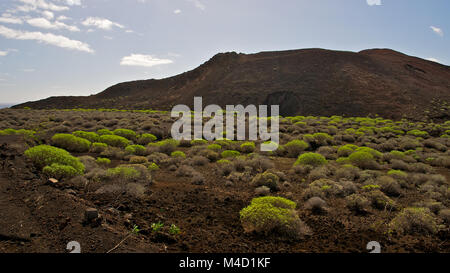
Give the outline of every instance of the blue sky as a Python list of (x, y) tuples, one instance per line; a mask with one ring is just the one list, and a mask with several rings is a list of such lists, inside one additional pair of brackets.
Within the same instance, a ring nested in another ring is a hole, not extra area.
[(308, 48), (322, 48), (355, 51), (371, 48), (390, 48), (411, 55), (440, 62), (444, 64), (450, 64), (450, 16), (450, 1), (446, 0), (237, 0), (1, 0), (0, 5), (0, 103), (16, 103), (44, 98), (55, 95), (88, 95), (97, 93), (114, 84), (125, 81), (172, 76), (195, 68), (219, 52), (235, 51), (245, 53), (254, 53), (262, 51)]

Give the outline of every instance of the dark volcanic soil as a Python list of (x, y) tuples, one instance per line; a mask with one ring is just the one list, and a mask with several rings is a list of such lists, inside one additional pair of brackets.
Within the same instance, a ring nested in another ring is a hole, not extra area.
[[(77, 241), (81, 244), (82, 252), (107, 252), (128, 235), (133, 225), (138, 225), (141, 230), (140, 234), (129, 237), (115, 252), (366, 252), (366, 244), (370, 241), (377, 241), (381, 243), (383, 252), (448, 252), (450, 248), (448, 230), (432, 237), (422, 236), (399, 236), (395, 234), (388, 237), (379, 226), (393, 218), (394, 214), (384, 211), (372, 211), (370, 215), (362, 217), (351, 215), (339, 199), (329, 200), (331, 209), (327, 215), (312, 215), (305, 210), (299, 209), (300, 216), (313, 230), (314, 234), (299, 241), (287, 241), (279, 238), (250, 235), (245, 235), (239, 221), (239, 211), (246, 206), (254, 195), (252, 187), (236, 184), (228, 188), (212, 174), (213, 169), (208, 165), (198, 169), (205, 175), (206, 181), (204, 185), (194, 185), (188, 179), (176, 177), (172, 172), (161, 171), (154, 178), (144, 198), (137, 199), (126, 195), (95, 195), (73, 188), (64, 182), (57, 186), (46, 185), (45, 179), (39, 177), (38, 173), (21, 155), (26, 146), (22, 138), (2, 136), (0, 140), (1, 171), (0, 176), (0, 252), (67, 252), (66, 246), (69, 241)], [(151, 231), (150, 224), (159, 221), (169, 224), (176, 224), (181, 230), (181, 234), (174, 236), (166, 234), (156, 236)], [(100, 226), (83, 225), (83, 214), (87, 207), (97, 208), (102, 216), (102, 222)], [(277, 163), (277, 169), (283, 170), (290, 169), (293, 159), (280, 159)], [(296, 196), (296, 192), (282, 191), (281, 196)]]
[(35, 102), (30, 102), (16, 106), (16, 108), (29, 107), (37, 109), (97, 108), (134, 109), (147, 109), (170, 110), (174, 105), (185, 104), (193, 107), (193, 96), (202, 96), (204, 105), (217, 104), (221, 106), (242, 104), (269, 105), (280, 105), (281, 116), (302, 115), (331, 116), (333, 115), (364, 116), (377, 114), (386, 118), (398, 119), (404, 116), (416, 119), (422, 119), (426, 116), (438, 120), (447, 120), (450, 116), (450, 67), (386, 49), (365, 50), (358, 53), (317, 49), (298, 50), (244, 54), (230, 53), (218, 54), (208, 61), (194, 70), (167, 79), (135, 81), (117, 84), (96, 95), (85, 97), (55, 97)]

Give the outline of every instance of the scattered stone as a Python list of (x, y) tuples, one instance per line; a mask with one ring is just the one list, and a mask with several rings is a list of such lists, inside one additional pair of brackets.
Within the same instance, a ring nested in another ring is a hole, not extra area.
[(85, 221), (89, 223), (90, 222), (92, 222), (98, 218), (98, 210), (94, 208), (89, 208), (85, 210)]
[(48, 184), (51, 185), (56, 185), (60, 182), (56, 179), (54, 178), (49, 178), (47, 181)]
[(76, 191), (75, 191), (72, 189), (68, 189), (67, 188), (66, 193), (72, 195), (76, 195), (77, 194)]
[(229, 181), (226, 181), (225, 184), (226, 187), (232, 187), (233, 186), (233, 182)]

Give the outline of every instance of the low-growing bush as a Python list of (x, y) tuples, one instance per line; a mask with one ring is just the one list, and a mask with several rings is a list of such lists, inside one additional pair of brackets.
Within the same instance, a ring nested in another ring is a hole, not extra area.
[(295, 210), (296, 206), (295, 202), (289, 200), (281, 197), (273, 197), (267, 196), (265, 197), (260, 197), (254, 198), (249, 206), (240, 211), (240, 219), (245, 232), (250, 233), (254, 232), (269, 235), (270, 233), (274, 233), (296, 239), (303, 236), (311, 233), (310, 228), (300, 220)]
[(255, 151), (256, 147), (254, 142), (246, 142), (240, 145), (240, 150), (244, 153), (251, 153)]
[(319, 197), (311, 197), (311, 198), (307, 200), (305, 204), (305, 208), (311, 211), (316, 214), (320, 214), (326, 212), (327, 206), (326, 202), (322, 199)]
[(156, 171), (160, 169), (158, 165), (157, 164), (152, 162), (148, 167), (149, 171)]
[(123, 137), (116, 135), (101, 135), (99, 138), (99, 142), (104, 143), (105, 143), (110, 146), (122, 148), (124, 148), (129, 145), (130, 141), (127, 139)]
[(91, 142), (83, 138), (78, 137), (70, 134), (56, 134), (52, 137), (51, 141), (54, 146), (65, 149), (72, 152), (80, 152), (80, 153), (89, 151), (91, 144)]
[(417, 137), (427, 137), (428, 135), (429, 134), (425, 131), (423, 131), (415, 129), (413, 130), (411, 130), (407, 132), (407, 135), (409, 135)]
[(208, 145), (207, 148), (208, 149), (214, 151), (220, 151), (222, 148), (222, 146), (218, 144), (210, 144), (212, 145)]
[(58, 179), (67, 178), (71, 178), (76, 176), (80, 174), (79, 173), (74, 167), (66, 165), (62, 165), (57, 163), (54, 163), (49, 166), (45, 166), (42, 171), (43, 173), (49, 177)]
[(346, 197), (346, 206), (352, 211), (358, 214), (365, 214), (370, 206), (370, 203), (368, 199), (361, 195), (357, 194), (353, 194), (351, 195)]
[(361, 168), (369, 168), (373, 166), (375, 161), (374, 158), (374, 157), (371, 153), (364, 151), (359, 151), (352, 153), (348, 158), (348, 160), (354, 165)]
[(100, 153), (104, 151), (104, 150), (109, 146), (105, 143), (93, 142), (95, 143), (92, 143), (91, 147), (90, 152), (96, 153)]
[(304, 150), (308, 148), (309, 145), (304, 141), (302, 140), (293, 140), (287, 143), (288, 144), (283, 145), (284, 149), (289, 157), (293, 157), (294, 158), (299, 156)]
[(136, 134), (133, 130), (127, 129), (117, 129), (113, 131), (113, 134), (117, 136), (123, 137), (129, 140), (133, 140), (136, 139)]
[(116, 178), (128, 180), (136, 180), (142, 175), (139, 171), (132, 167), (126, 166), (117, 166), (119, 167), (108, 169), (107, 172), (107, 176), (111, 177), (112, 178)]
[(146, 148), (144, 146), (140, 145), (128, 145), (125, 149), (125, 151), (129, 154), (135, 155), (139, 155), (141, 156), (145, 154), (146, 150)]
[(426, 208), (404, 208), (390, 223), (390, 229), (399, 233), (412, 234), (435, 234), (438, 230), (438, 226), (435, 218), (431, 212)]
[(129, 163), (132, 164), (143, 164), (148, 163), (148, 161), (146, 157), (142, 156), (132, 156), (131, 158), (130, 156)]
[(277, 175), (267, 171), (263, 173), (261, 173), (256, 175), (251, 182), (252, 185), (256, 187), (265, 186), (271, 189), (272, 191), (277, 190), (279, 181), (279, 177)]
[(207, 144), (208, 142), (207, 140), (203, 139), (195, 139), (190, 142), (192, 146), (203, 145)]
[(157, 138), (156, 136), (152, 134), (147, 133), (139, 136), (137, 142), (141, 145), (149, 145), (147, 144), (153, 142), (157, 140)]
[(54, 147), (47, 145), (41, 145), (30, 148), (25, 151), (25, 156), (31, 159), (36, 166), (40, 168), (51, 165), (55, 163), (62, 165), (65, 165), (73, 167), (79, 175), (83, 174), (85, 170), (85, 166), (81, 162), (79, 159), (73, 156), (68, 152), (62, 149)]
[(240, 152), (233, 150), (226, 150), (221, 153), (222, 158), (232, 158), (236, 157), (240, 155)]
[(171, 153), (171, 157), (180, 158), (186, 158), (186, 154), (184, 152), (180, 151), (175, 151)]
[(104, 135), (113, 135), (113, 132), (107, 129), (99, 129), (98, 131), (97, 129), (97, 134), (101, 136)]
[(299, 156), (297, 160), (294, 164), (294, 166), (297, 165), (304, 165), (319, 166), (323, 165), (327, 163), (327, 161), (324, 156), (321, 155), (321, 154), (309, 152), (310, 153), (305, 153)]
[(100, 165), (106, 166), (110, 164), (111, 162), (111, 160), (107, 158), (103, 158), (99, 157), (96, 159), (96, 163)]
[(72, 134), (78, 137), (83, 138), (90, 141), (91, 142), (98, 142), (99, 138), (99, 135), (97, 133), (91, 132), (80, 131), (76, 131)]

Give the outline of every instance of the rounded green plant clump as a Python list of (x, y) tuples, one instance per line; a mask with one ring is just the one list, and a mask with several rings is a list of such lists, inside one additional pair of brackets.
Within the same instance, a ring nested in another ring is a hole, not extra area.
[(148, 134), (143, 134), (139, 136), (138, 141), (139, 144), (143, 145), (147, 145), (149, 143), (153, 142), (157, 140), (157, 137), (155, 135), (146, 133)]
[(304, 141), (302, 140), (292, 140), (283, 146), (289, 157), (294, 157), (294, 158), (300, 155), (304, 150), (308, 148), (309, 145)]
[(116, 147), (124, 148), (129, 145), (130, 141), (127, 139), (123, 137), (115, 135), (103, 135), (99, 137), (99, 142), (104, 143), (111, 146)]
[(348, 158), (351, 163), (359, 167), (363, 167), (368, 165), (369, 163), (374, 161), (374, 157), (371, 153), (363, 151), (359, 151), (351, 154)]
[(80, 131), (76, 131), (72, 134), (78, 137), (83, 138), (90, 141), (91, 142), (98, 142), (99, 136), (97, 133), (91, 132)]
[(195, 139), (190, 142), (192, 146), (195, 146), (204, 145), (208, 143), (208, 141), (204, 139)]
[(100, 153), (104, 151), (108, 146), (106, 143), (94, 142), (96, 143), (92, 143), (91, 148), (91, 152), (96, 153)]
[(56, 179), (69, 178), (79, 175), (79, 173), (74, 167), (66, 165), (62, 165), (57, 163), (54, 163), (49, 166), (45, 166), (42, 171), (43, 171), (43, 173), (49, 177), (56, 178)]
[(56, 134), (52, 137), (51, 141), (53, 145), (67, 150), (73, 152), (80, 152), (80, 153), (89, 151), (91, 144), (91, 142), (83, 138), (78, 137), (74, 135), (68, 134)]
[(50, 166), (55, 163), (62, 165), (70, 166), (76, 170), (76, 174), (80, 175), (84, 173), (85, 167), (78, 158), (73, 156), (68, 152), (62, 149), (55, 147), (47, 145), (40, 145), (31, 148), (25, 151), (25, 155), (32, 160), (37, 167), (42, 168), (46, 166)]
[(141, 175), (141, 173), (139, 171), (132, 167), (124, 166), (118, 166), (118, 167), (110, 169), (107, 170), (107, 174), (109, 177), (126, 179), (127, 180), (131, 180), (138, 179)]
[(280, 197), (273, 197), (270, 196), (266, 197), (262, 197), (254, 198), (249, 206), (240, 211), (240, 219), (245, 232), (249, 233), (253, 232), (260, 233), (267, 235), (271, 233), (276, 233), (287, 236), (292, 238), (296, 238), (304, 234), (309, 233), (309, 230), (299, 218), (295, 210), (296, 206), (296, 203), (290, 200)]
[(221, 145), (217, 144), (210, 144), (212, 145), (208, 145), (207, 148), (208, 149), (214, 151), (220, 151), (222, 149)]
[(224, 158), (232, 158), (236, 157), (240, 155), (240, 152), (233, 150), (226, 150), (221, 153), (221, 156)]
[(127, 153), (135, 155), (143, 155), (145, 153), (146, 149), (144, 146), (140, 145), (130, 145), (126, 147), (125, 150)]
[(320, 154), (316, 153), (308, 152), (310, 153), (305, 153), (299, 156), (297, 160), (294, 164), (295, 165), (301, 165), (320, 166), (326, 164), (327, 162), (326, 158)]
[(240, 147), (241, 151), (245, 153), (250, 153), (255, 152), (253, 151), (257, 148), (256, 147), (254, 142), (246, 142), (240, 145)]
[(132, 140), (136, 138), (136, 134), (133, 130), (125, 129), (117, 129), (113, 131), (113, 133), (114, 135), (123, 137), (127, 139)]
[(435, 234), (438, 230), (438, 226), (436, 220), (433, 215), (428, 208), (416, 208), (406, 208), (402, 211), (391, 221), (390, 226), (392, 230), (399, 233), (416, 234)]
[(266, 171), (266, 172), (259, 174), (256, 175), (253, 179), (251, 183), (252, 185), (256, 187), (265, 186), (271, 189), (272, 190), (276, 190), (279, 181), (279, 177), (276, 175), (270, 172)]
[(158, 165), (155, 163), (151, 163), (148, 167), (149, 170), (152, 171), (156, 171), (160, 169)]
[(111, 162), (111, 160), (107, 158), (100, 158), (100, 157), (96, 159), (96, 163), (100, 165), (104, 165), (105, 166), (110, 164)]
[(113, 135), (113, 132), (107, 129), (99, 129), (97, 132), (97, 134), (101, 136), (104, 135)]
[(175, 151), (171, 153), (171, 157), (186, 158), (186, 154), (184, 152), (180, 151)]

